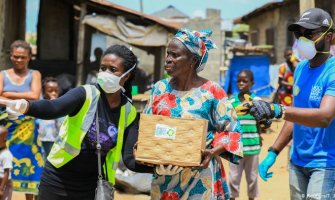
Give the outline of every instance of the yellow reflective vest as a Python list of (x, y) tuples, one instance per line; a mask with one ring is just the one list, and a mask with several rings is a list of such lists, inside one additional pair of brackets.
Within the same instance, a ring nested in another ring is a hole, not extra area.
[[(58, 138), (56, 140), (53, 145), (49, 155), (47, 158), (50, 163), (57, 168), (61, 167), (77, 156), (80, 152), (82, 142), (85, 137), (87, 132), (95, 118), (95, 113), (97, 108), (97, 104), (100, 96), (100, 92), (95, 86), (91, 85), (84, 85), (86, 93), (86, 99), (81, 109), (76, 115), (72, 116), (67, 116), (64, 121), (60, 129)], [(135, 120), (136, 116), (136, 111), (135, 107), (131, 105), (128, 101), (126, 104), (121, 106), (119, 121), (118, 126), (118, 133), (116, 146), (107, 153), (106, 158), (106, 165), (104, 166), (108, 176), (108, 181), (115, 185), (115, 176), (117, 167), (121, 157), (121, 153), (122, 149), (124, 132), (125, 128)]]

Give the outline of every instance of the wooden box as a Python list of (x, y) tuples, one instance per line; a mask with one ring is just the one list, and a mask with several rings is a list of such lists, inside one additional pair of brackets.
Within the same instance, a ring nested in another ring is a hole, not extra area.
[(158, 115), (153, 115), (141, 114), (140, 119), (139, 135), (136, 156), (137, 161), (148, 164), (163, 164), (165, 165), (170, 164), (187, 167), (195, 167), (200, 165), (201, 161), (201, 150), (205, 149), (208, 121), (203, 119), (194, 119), (174, 118)]

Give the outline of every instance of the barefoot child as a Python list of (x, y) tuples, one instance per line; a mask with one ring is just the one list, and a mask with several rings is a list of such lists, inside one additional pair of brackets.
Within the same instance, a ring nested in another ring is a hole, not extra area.
[[(243, 151), (244, 157), (240, 160), (239, 165), (237, 165), (230, 163), (229, 178), (229, 189), (231, 193), (231, 200), (235, 200), (236, 197), (239, 197), (240, 184), (243, 171), (245, 171), (248, 188), (248, 194), (249, 200), (253, 200), (254, 198), (258, 197), (258, 182), (257, 184), (258, 170), (259, 156), (261, 145), (260, 130), (258, 126), (257, 122), (254, 117), (249, 114), (241, 116), (238, 116), (242, 129), (242, 133)], [(253, 92), (252, 94), (250, 90), (254, 83), (253, 80), (253, 73), (249, 70), (245, 69), (240, 71), (238, 75), (237, 85), (240, 92), (230, 98), (232, 105), (235, 108), (242, 103), (249, 99), (245, 99), (245, 94), (249, 95), (253, 100), (260, 99)]]
[(0, 199), (3, 200), (11, 200), (12, 194), (12, 186), (10, 172), (12, 168), (12, 163), (13, 157), (9, 150), (7, 148), (6, 143), (8, 134), (8, 130), (4, 127), (0, 125), (0, 178), (1, 182), (0, 187)]

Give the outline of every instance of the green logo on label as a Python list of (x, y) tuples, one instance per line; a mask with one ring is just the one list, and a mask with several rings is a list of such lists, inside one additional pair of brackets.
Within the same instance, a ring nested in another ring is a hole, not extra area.
[(172, 136), (176, 133), (175, 132), (173, 129), (169, 129), (167, 133), (167, 135)]

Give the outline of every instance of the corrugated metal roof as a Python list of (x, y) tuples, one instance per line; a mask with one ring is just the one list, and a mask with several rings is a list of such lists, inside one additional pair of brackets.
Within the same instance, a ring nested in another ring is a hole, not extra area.
[(267, 3), (260, 7), (252, 11), (247, 14), (242, 16), (235, 19), (234, 20), (234, 24), (236, 24), (241, 23), (245, 21), (266, 11), (272, 10), (288, 4), (290, 2), (287, 0), (283, 0), (285, 1), (279, 0), (276, 1)]
[(189, 18), (189, 16), (185, 14), (184, 13), (173, 6), (171, 5), (168, 6), (168, 7), (154, 13), (152, 15), (157, 17), (169, 19), (180, 19)]
[(91, 0), (88, 2), (88, 5), (102, 6), (106, 8), (105, 11), (107, 11), (112, 8), (118, 11), (119, 12), (137, 17), (142, 20), (147, 20), (152, 22), (157, 23), (163, 26), (164, 27), (176, 30), (181, 28), (182, 26), (182, 24), (177, 22), (167, 22), (155, 16), (150, 15), (134, 10), (119, 5), (105, 0)]

